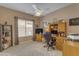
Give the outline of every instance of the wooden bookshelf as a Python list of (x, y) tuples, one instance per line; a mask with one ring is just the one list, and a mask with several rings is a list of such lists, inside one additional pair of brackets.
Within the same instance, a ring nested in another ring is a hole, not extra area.
[(12, 34), (12, 25), (1, 25), (0, 28), (0, 51), (2, 51), (12, 46), (13, 45)]

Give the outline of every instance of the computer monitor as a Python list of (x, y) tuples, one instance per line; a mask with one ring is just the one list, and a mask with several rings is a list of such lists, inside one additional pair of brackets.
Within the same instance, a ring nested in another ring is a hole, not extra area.
[(35, 33), (40, 34), (38, 33), (43, 33), (43, 29), (41, 28), (39, 28), (35, 30)]
[(51, 31), (52, 34), (58, 34), (58, 31), (56, 30)]

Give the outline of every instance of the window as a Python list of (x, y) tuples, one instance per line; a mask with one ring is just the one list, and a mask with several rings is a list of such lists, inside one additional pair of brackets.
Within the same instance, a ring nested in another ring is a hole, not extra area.
[(32, 36), (33, 34), (33, 21), (26, 21), (26, 36)]
[(33, 36), (33, 21), (26, 20), (18, 19), (18, 37), (22, 37), (29, 36)]
[(23, 20), (19, 19), (18, 22), (18, 36), (21, 37), (25, 36), (25, 20)]

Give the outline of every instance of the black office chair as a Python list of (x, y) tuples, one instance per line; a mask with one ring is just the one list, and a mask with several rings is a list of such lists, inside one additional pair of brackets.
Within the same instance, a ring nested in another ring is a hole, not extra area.
[(54, 45), (55, 46), (56, 45), (56, 41), (55, 37), (51, 37), (50, 41), (48, 43), (48, 51), (50, 47), (53, 49), (55, 49)]

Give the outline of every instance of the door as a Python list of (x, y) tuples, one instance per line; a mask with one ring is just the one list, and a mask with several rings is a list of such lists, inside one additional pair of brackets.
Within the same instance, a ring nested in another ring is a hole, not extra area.
[(2, 39), (1, 41), (2, 35), (1, 36), (2, 33), (2, 25), (0, 25), (0, 53), (2, 50)]

